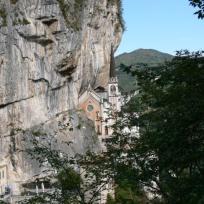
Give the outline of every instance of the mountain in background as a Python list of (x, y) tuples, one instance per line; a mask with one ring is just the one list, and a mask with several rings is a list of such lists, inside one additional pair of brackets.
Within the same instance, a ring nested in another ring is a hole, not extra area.
[(147, 64), (149, 66), (158, 66), (158, 65), (163, 63), (166, 61), (170, 61), (173, 57), (172, 55), (165, 53), (163, 53), (153, 49), (138, 49), (134, 51), (129, 53), (124, 53), (120, 55), (115, 58), (117, 74), (119, 81), (119, 86), (122, 92), (128, 92), (134, 89), (135, 81), (136, 83), (135, 78), (128, 74), (124, 72), (120, 69), (120, 64), (129, 65), (133, 65), (141, 63)]

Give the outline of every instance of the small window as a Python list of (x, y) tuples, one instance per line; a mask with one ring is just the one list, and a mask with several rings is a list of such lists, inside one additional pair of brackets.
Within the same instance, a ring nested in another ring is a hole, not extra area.
[(110, 90), (112, 94), (115, 94), (116, 92), (116, 86), (115, 85), (111, 85)]
[(105, 135), (108, 135), (108, 126), (105, 126)]
[(99, 116), (99, 111), (97, 111), (96, 114), (96, 119), (99, 120), (100, 119)]
[(2, 180), (4, 177), (4, 169), (2, 172)]

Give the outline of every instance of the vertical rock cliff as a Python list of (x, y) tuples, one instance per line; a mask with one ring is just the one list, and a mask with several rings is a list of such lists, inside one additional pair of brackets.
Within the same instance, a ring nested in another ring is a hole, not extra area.
[[(65, 118), (70, 116), (69, 110), (75, 110), (78, 102), (78, 96), (86, 90), (90, 84), (94, 89), (100, 86), (104, 87), (107, 83), (109, 74), (111, 46), (115, 51), (121, 39), (122, 29), (120, 15), (120, 0), (1, 0), (0, 3), (0, 159), (9, 166), (11, 173), (10, 179), (22, 180), (22, 173), (27, 167), (20, 154), (16, 153), (16, 146), (21, 146), (21, 135), (27, 133), (36, 127), (44, 129), (47, 128), (53, 133), (65, 134), (59, 125), (67, 121)], [(91, 124), (88, 131), (89, 132), (76, 130), (73, 133), (65, 132), (74, 140), (76, 152), (83, 152), (85, 148), (91, 148), (93, 141), (88, 137), (94, 134), (91, 129)], [(81, 118), (74, 113), (73, 126), (77, 126), (77, 121)], [(85, 137), (89, 144), (85, 144)]]

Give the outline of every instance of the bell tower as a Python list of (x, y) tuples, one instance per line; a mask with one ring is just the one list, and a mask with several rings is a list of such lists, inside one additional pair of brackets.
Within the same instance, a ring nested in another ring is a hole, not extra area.
[(108, 98), (109, 102), (114, 110), (116, 111), (120, 111), (121, 107), (121, 93), (119, 92), (118, 85), (118, 79), (116, 73), (115, 66), (115, 62), (113, 48), (111, 48), (111, 54), (110, 71), (108, 87)]

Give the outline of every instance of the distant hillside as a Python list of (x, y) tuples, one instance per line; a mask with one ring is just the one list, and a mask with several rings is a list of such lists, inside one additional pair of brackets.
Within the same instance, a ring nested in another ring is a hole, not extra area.
[(122, 63), (126, 65), (130, 65), (140, 63), (144, 63), (151, 66), (156, 66), (165, 62), (166, 61), (170, 61), (173, 57), (172, 55), (165, 53), (160, 52), (156, 50), (150, 49), (139, 49), (129, 53), (125, 53), (120, 55), (115, 58), (116, 61), (117, 73), (119, 81), (119, 85), (122, 91), (129, 91), (133, 90), (135, 79), (131, 76), (125, 73), (121, 70), (119, 68), (120, 64)]

